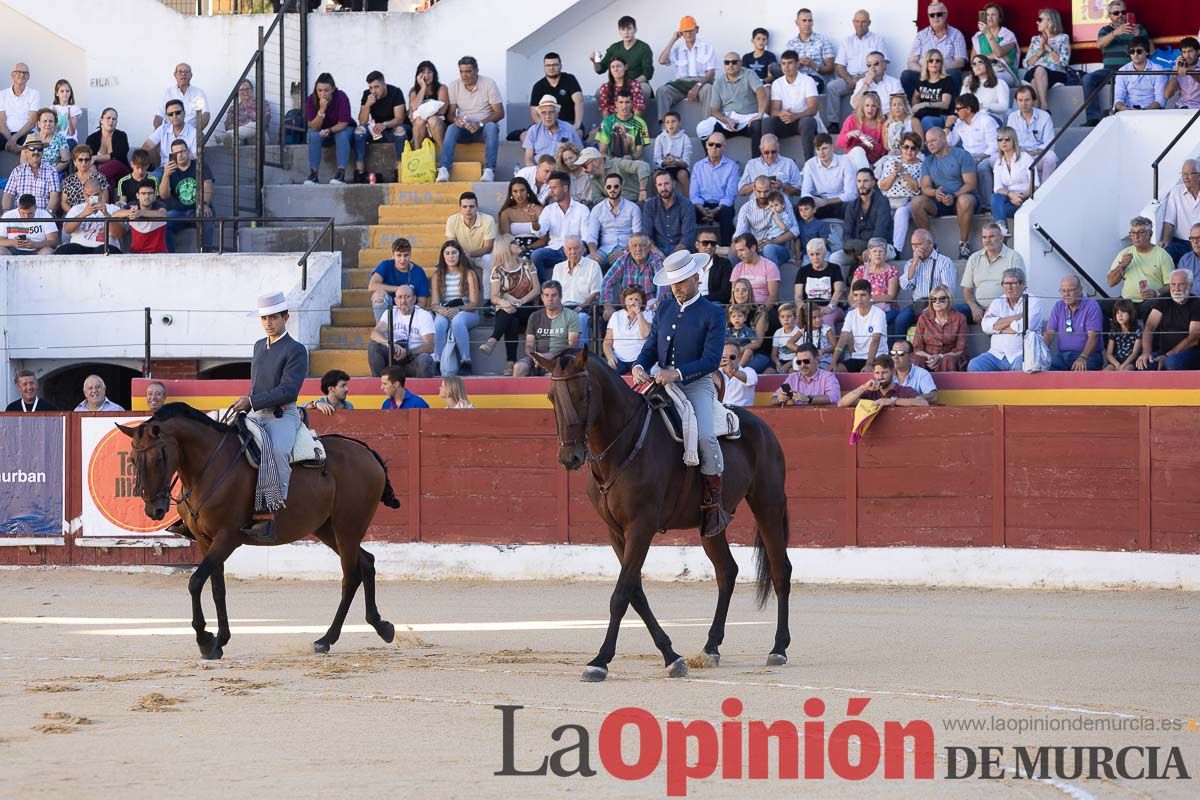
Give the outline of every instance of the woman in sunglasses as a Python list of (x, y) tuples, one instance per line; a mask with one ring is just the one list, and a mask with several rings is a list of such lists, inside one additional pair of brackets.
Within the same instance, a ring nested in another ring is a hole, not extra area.
[(1069, 36), (1064, 33), (1060, 13), (1052, 8), (1043, 8), (1037, 19), (1037, 33), (1032, 37), (1025, 59), (1025, 80), (1033, 85), (1040, 109), (1048, 110), (1048, 95), (1050, 86), (1066, 83), (1067, 74), (1066, 70), (1071, 58), (1071, 44)]
[(951, 307), (952, 295), (950, 289), (944, 284), (939, 284), (931, 291), (929, 307), (917, 318), (916, 332), (912, 341), (914, 362), (933, 372), (959, 371), (966, 350), (968, 330), (965, 316)]
[(944, 70), (944, 57), (941, 51), (931, 48), (926, 53), (920, 78), (912, 95), (912, 112), (925, 129), (944, 126), (946, 115), (951, 111), (954, 92), (954, 81)]
[(1016, 211), (1032, 193), (1032, 185), (1029, 178), (1029, 173), (1033, 160), (1030, 155), (1019, 148), (1018, 137), (1014, 129), (1006, 126), (1000, 129), (997, 134), (998, 152), (993, 170), (993, 182), (992, 213), (1004, 236), (1008, 235), (1007, 221), (1015, 216)]

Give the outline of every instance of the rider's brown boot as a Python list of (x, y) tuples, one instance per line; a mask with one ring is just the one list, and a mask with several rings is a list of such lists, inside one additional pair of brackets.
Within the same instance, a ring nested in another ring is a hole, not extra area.
[(241, 533), (245, 536), (260, 544), (276, 544), (278, 540), (278, 533), (275, 520), (275, 514), (255, 514), (250, 524), (241, 529)]
[(175, 535), (195, 541), (194, 535), (190, 532), (186, 523), (181, 518), (166, 528), (166, 532)]
[(721, 502), (722, 484), (722, 478), (720, 474), (712, 475), (702, 474), (703, 483), (704, 501), (701, 507), (701, 535), (706, 538), (720, 535), (725, 529), (731, 520), (731, 516), (723, 507)]

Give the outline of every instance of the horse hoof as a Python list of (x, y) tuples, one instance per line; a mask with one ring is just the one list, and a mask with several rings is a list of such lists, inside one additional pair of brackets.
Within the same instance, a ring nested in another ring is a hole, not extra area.
[(607, 679), (608, 673), (607, 668), (595, 666), (586, 666), (581, 675), (581, 681), (586, 682), (601, 682)]
[(687, 677), (688, 673), (688, 668), (684, 659), (679, 657), (667, 667), (667, 676), (670, 678), (680, 678)]
[(384, 642), (390, 644), (395, 640), (395, 629), (393, 624), (384, 620), (375, 627), (376, 631)]
[(318, 654), (322, 654), (330, 652), (330, 644), (318, 641), (313, 643), (313, 652)]
[(223, 649), (218, 645), (217, 645), (202, 653), (202, 660), (220, 660), (223, 656)]
[(787, 662), (787, 655), (775, 653), (770, 653), (767, 658), (766, 662), (766, 666), (784, 666)]

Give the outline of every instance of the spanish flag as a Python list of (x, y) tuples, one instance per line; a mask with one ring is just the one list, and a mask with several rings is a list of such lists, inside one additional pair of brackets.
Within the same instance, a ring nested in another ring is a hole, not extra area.
[(877, 402), (869, 400), (860, 400), (855, 407), (854, 420), (851, 434), (848, 442), (852, 445), (857, 444), (882, 408)]

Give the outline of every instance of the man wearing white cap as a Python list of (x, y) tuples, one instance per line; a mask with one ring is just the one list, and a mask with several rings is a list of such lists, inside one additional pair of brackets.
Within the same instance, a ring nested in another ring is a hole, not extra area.
[[(699, 276), (710, 260), (710, 255), (679, 251), (671, 254), (653, 280), (656, 286), (670, 286), (670, 294), (660, 303), (641, 353), (631, 371), (636, 385), (653, 380), (660, 384), (678, 383), (695, 411), (704, 496), (701, 508), (701, 534), (705, 537), (720, 535), (731, 518), (721, 505), (723, 458), (714, 430), (713, 410), (717, 399), (717, 390), (711, 375), (719, 366), (724, 342), (725, 318), (720, 308), (699, 294)], [(656, 364), (661, 368), (652, 378), (647, 371)]]
[(639, 158), (607, 158), (595, 147), (585, 147), (581, 152), (576, 162), (590, 178), (591, 188), (588, 205), (593, 206), (608, 195), (604, 188), (608, 175), (614, 174), (620, 178), (622, 183), (621, 195), (632, 202), (642, 203), (647, 199), (648, 182), (651, 174), (650, 164)]
[(559, 119), (560, 104), (550, 95), (544, 95), (537, 107), (542, 121), (526, 130), (524, 142), (526, 166), (533, 166), (537, 157), (543, 155), (556, 156), (558, 147), (563, 142), (571, 142), (582, 148), (582, 142), (576, 127), (562, 123)]
[(276, 511), (285, 507), (291, 471), (289, 460), (302, 421), (296, 405), (309, 365), (307, 348), (287, 335), (288, 303), (282, 292), (259, 296), (257, 304), (261, 324), (267, 335), (254, 344), (251, 368), (251, 393), (238, 398), (231, 409), (235, 412), (247, 411), (263, 428), (269, 438), (279, 479), (282, 502), (276, 508), (256, 509), (252, 523), (241, 530), (243, 534), (262, 543), (274, 543), (278, 538), (274, 523)]

